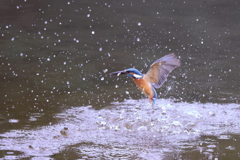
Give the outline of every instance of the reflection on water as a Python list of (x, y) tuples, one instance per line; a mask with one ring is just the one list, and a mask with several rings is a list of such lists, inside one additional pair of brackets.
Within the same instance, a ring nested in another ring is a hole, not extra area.
[(42, 127), (36, 130), (15, 130), (0, 135), (2, 137), (0, 149), (13, 152), (17, 151), (22, 153), (18, 157), (28, 157), (32, 156), (56, 158), (66, 153), (74, 153), (73, 158), (115, 158), (119, 157), (124, 158), (135, 158), (152, 159), (156, 158), (165, 159), (175, 159), (184, 158), (188, 152), (192, 152), (190, 159), (206, 158), (211, 159), (225, 157), (238, 157), (240, 137), (233, 134), (240, 134), (240, 124), (235, 120), (240, 118), (238, 113), (240, 106), (236, 104), (223, 105), (207, 103), (208, 104), (190, 103), (175, 103), (169, 100), (161, 99), (157, 101), (159, 105), (153, 108), (143, 100), (128, 100), (122, 103), (114, 103), (105, 109), (99, 110), (95, 110), (90, 107), (76, 107), (66, 110), (62, 113), (56, 114), (54, 117), (60, 120), (59, 124)]
[[(1, 88), (0, 97), (0, 134), (11, 137), (18, 136), (26, 137), (22, 147), (17, 145), (20, 149), (13, 150), (12, 146), (1, 146), (4, 155), (12, 156), (23, 155), (37, 155), (36, 147), (41, 151), (40, 156), (55, 154), (60, 157), (70, 154), (90, 157), (88, 150), (92, 155), (94, 149), (99, 154), (108, 151), (105, 156), (142, 157), (159, 156), (168, 157), (188, 157), (197, 156), (201, 158), (225, 154), (236, 157), (238, 148), (235, 144), (239, 139), (237, 129), (235, 125), (238, 121), (239, 117), (232, 112), (234, 105), (237, 110), (240, 97), (239, 50), (239, 9), (236, 1), (200, 1), (194, 0), (190, 2), (184, 1), (131, 1), (127, 0), (119, 1), (90, 1), (86, 0), (74, 1), (41, 0), (37, 1), (26, 0), (22, 1), (16, 1), (2, 0), (0, 7), (0, 84)], [(181, 112), (174, 114), (175, 109), (169, 118), (165, 112), (171, 105), (161, 106), (161, 118), (159, 118), (160, 109), (140, 109), (133, 105), (136, 101), (123, 101), (127, 99), (145, 99), (127, 77), (111, 78), (108, 73), (125, 68), (135, 67), (144, 73), (155, 60), (171, 52), (175, 53), (181, 60), (181, 66), (172, 72), (166, 84), (158, 92), (160, 97), (166, 99), (174, 99), (178, 102), (193, 102), (193, 104), (186, 103)], [(67, 141), (63, 149), (59, 149), (59, 143), (63, 138), (66, 132), (75, 138), (81, 134), (75, 128), (83, 129), (89, 126), (85, 116), (91, 116), (79, 113), (83, 117), (83, 123), (77, 128), (75, 121), (82, 120), (75, 112), (81, 112), (97, 116), (89, 120), (95, 129), (87, 128), (82, 132), (99, 138), (94, 138), (90, 143), (81, 141), (88, 135), (82, 135), (73, 142)], [(40, 139), (46, 135), (41, 132), (54, 133), (57, 142), (49, 146), (34, 145), (36, 134)], [(1, 138), (0, 141), (9, 141), (11, 145), (19, 144), (24, 140), (20, 138)], [(59, 115), (71, 120), (68, 127), (65, 121), (62, 125), (55, 113), (63, 113)], [(110, 143), (102, 143), (104, 135), (110, 135)], [(167, 139), (149, 136), (150, 132), (161, 136), (168, 135)], [(177, 141), (180, 137), (181, 145), (170, 140), (171, 144), (167, 144), (171, 136)], [(188, 121), (184, 122), (178, 116), (184, 119), (194, 117), (193, 122)], [(80, 106), (91, 106), (99, 111), (91, 110)], [(202, 110), (194, 109), (194, 105), (201, 107), (208, 106)], [(66, 111), (73, 112), (71, 116), (62, 110), (71, 109)], [(119, 137), (124, 142), (112, 141)], [(96, 119), (100, 113), (104, 115), (101, 119)], [(208, 124), (216, 118), (218, 123)], [(60, 133), (62, 129), (67, 126), (68, 130)], [(210, 106), (220, 107), (220, 109), (214, 109)], [(203, 120), (209, 125), (202, 125)], [(110, 105), (110, 109), (102, 109)], [(51, 151), (57, 146), (56, 152)], [(46, 147), (50, 152), (43, 151)], [(124, 103), (130, 103), (130, 108)], [(76, 107), (76, 111), (69, 108)], [(107, 116), (111, 124), (107, 123)], [(121, 134), (127, 132), (126, 137)], [(203, 145), (198, 144), (200, 139)], [(140, 118), (144, 116), (145, 122)], [(189, 137), (194, 139), (186, 141)], [(116, 107), (122, 108), (121, 112)], [(95, 130), (100, 130), (98, 135)], [(137, 154), (142, 150), (142, 155)], [(237, 118), (233, 122), (232, 117)], [(228, 137), (225, 142), (224, 136)], [(215, 133), (219, 131), (222, 135)], [(178, 137), (173, 134), (182, 135)], [(124, 117), (122, 121), (120, 115)], [(130, 146), (127, 150), (128, 142)], [(201, 113), (205, 111), (210, 113)], [(75, 135), (71, 130), (75, 131)]]

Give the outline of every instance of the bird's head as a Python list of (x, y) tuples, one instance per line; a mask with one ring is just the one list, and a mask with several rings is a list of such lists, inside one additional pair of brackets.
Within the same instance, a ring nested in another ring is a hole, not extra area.
[(141, 72), (134, 68), (130, 68), (125, 70), (119, 71), (118, 71), (110, 73), (110, 75), (115, 75), (119, 76), (120, 75), (125, 74), (130, 77), (135, 79), (139, 79), (143, 78), (143, 74)]

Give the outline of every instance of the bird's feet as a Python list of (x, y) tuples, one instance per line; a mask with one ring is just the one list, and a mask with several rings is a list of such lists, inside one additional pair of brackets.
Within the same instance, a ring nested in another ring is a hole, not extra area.
[(151, 97), (149, 99), (150, 105), (154, 107), (156, 99), (157, 98)]

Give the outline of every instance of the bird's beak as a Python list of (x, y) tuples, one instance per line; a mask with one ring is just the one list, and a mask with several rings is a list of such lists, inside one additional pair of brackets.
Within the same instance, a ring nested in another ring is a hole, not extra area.
[(110, 75), (117, 75), (118, 76), (123, 74), (127, 74), (128, 73), (124, 70), (122, 71), (118, 71), (110, 73)]

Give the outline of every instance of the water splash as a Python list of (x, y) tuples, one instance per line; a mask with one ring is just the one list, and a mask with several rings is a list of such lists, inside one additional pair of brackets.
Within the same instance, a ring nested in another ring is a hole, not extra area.
[(212, 135), (220, 137), (229, 133), (240, 133), (240, 122), (236, 121), (239, 117), (238, 111), (240, 107), (238, 104), (218, 104), (182, 103), (174, 103), (173, 101), (161, 99), (157, 101), (158, 105), (153, 108), (144, 100), (129, 100), (119, 103), (115, 103), (100, 110), (94, 110), (90, 106), (76, 107), (66, 110), (62, 113), (56, 114), (55, 118), (60, 120), (59, 124), (42, 127), (35, 130), (13, 130), (7, 133), (1, 134), (0, 145), (0, 150), (7, 150), (18, 151), (22, 153), (19, 157), (28, 157), (32, 156), (43, 157), (48, 157), (57, 154), (63, 150), (68, 146), (73, 145), (76, 152), (83, 155), (88, 158), (117, 158), (115, 157), (133, 158), (164, 157), (165, 153), (179, 152), (184, 148), (195, 145), (197, 139), (203, 135)]

